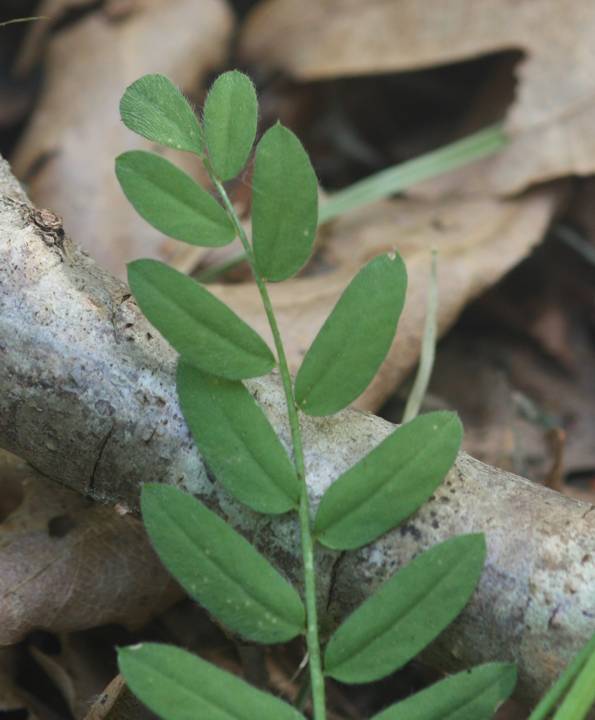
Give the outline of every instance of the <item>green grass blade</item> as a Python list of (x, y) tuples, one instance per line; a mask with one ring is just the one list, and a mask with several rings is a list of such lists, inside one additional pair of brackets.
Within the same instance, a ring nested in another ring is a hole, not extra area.
[(408, 397), (402, 421), (406, 423), (418, 415), (429, 384), (434, 363), (436, 346), (438, 311), (437, 251), (432, 249), (431, 272), (428, 293), (425, 322), (418, 370), (411, 390)]
[(4, 27), (10, 25), (23, 23), (40, 20), (47, 20), (51, 19), (47, 16), (34, 16), (30, 17), (14, 18), (6, 21), (0, 22), (0, 27)]
[(318, 200), (318, 186), (316, 177), (308, 156), (297, 137), (288, 129), (277, 123), (266, 132), (258, 144), (254, 163), (252, 209), (252, 232), (255, 263), (260, 274), (266, 281), (279, 281), (292, 276), (306, 263), (311, 254), (317, 226)]
[(572, 686), (555, 715), (553, 720), (583, 720), (595, 703), (595, 648), (592, 648), (590, 655), (587, 658), (582, 668), (574, 681)]
[(264, 375), (273, 368), (275, 361), (272, 353), (262, 338), (229, 308), (196, 281), (158, 261), (145, 259), (132, 262), (128, 266), (128, 280), (131, 291), (144, 315), (183, 358), (203, 371), (232, 380)]
[(492, 717), (497, 709), (511, 694), (516, 683), (516, 670), (514, 665), (502, 663), (493, 663), (479, 666), (467, 671), (451, 676), (408, 698), (395, 704), (373, 717), (372, 720), (452, 720), (487, 720)]
[[(379, 172), (342, 190), (335, 193), (320, 207), (318, 220), (319, 226), (348, 211), (361, 207), (377, 200), (381, 200), (403, 191), (421, 182), (446, 173), (501, 150), (508, 143), (501, 126), (496, 125), (482, 130), (472, 135), (414, 159)], [(213, 280), (246, 260), (245, 253), (238, 253), (235, 257), (227, 260), (224, 264), (208, 268), (200, 279)]]
[(216, 477), (237, 499), (258, 512), (278, 514), (298, 507), (301, 488), (292, 462), (260, 406), (241, 382), (230, 381), (205, 374), (188, 364), (180, 361), (177, 376), (177, 387), (182, 411), (202, 456)]
[(267, 693), (258, 690), (239, 678), (175, 646), (153, 643), (144, 644), (120, 649), (118, 653), (119, 668), (132, 692), (151, 710), (165, 720), (304, 720), (303, 716), (289, 705)]
[(423, 415), (398, 428), (366, 456), (334, 482), (323, 496), (316, 515), (313, 530), (316, 539), (327, 547), (344, 550), (361, 547), (398, 525), (426, 502), (439, 485), (455, 460), (462, 438), (462, 426), (455, 413), (435, 412)]
[(574, 680), (581, 671), (588, 661), (595, 653), (595, 632), (591, 638), (571, 661), (550, 689), (539, 702), (530, 715), (529, 720), (545, 720), (559, 702)]
[(154, 142), (180, 150), (192, 152), (200, 156), (203, 152), (201, 128), (193, 110), (180, 90), (165, 76), (157, 74), (149, 74), (138, 79), (127, 88), (120, 102), (120, 114), (124, 125), (134, 132)]
[(116, 158), (116, 175), (126, 197), (140, 215), (151, 225), (168, 236), (190, 244), (208, 247), (222, 246), (233, 242), (235, 231), (225, 211), (216, 200), (188, 175), (164, 158), (149, 152), (141, 151), (129, 151)]
[(316, 416), (330, 415), (344, 408), (356, 399), (365, 389), (376, 373), (391, 346), (404, 301), (407, 282), (406, 270), (402, 260), (397, 254), (377, 256), (360, 270), (343, 293), (306, 354), (296, 377), (295, 390), (296, 402), (303, 412)]
[(433, 640), (450, 624), (466, 605), (476, 586), (482, 571), (486, 550), (483, 534), (456, 536), (421, 554), (381, 586), (376, 592), (348, 617), (331, 638), (325, 652), (324, 670), (327, 675), (345, 683), (363, 683), (378, 680), (402, 666), (414, 657)]
[(463, 166), (498, 151), (506, 145), (507, 140), (500, 125), (496, 125), (482, 130), (474, 134), (409, 161), (381, 171), (342, 190), (335, 193), (320, 208), (319, 220), (321, 224), (352, 210), (403, 191), (419, 183)]
[(143, 485), (141, 501), (143, 520), (151, 541), (163, 563), (188, 593), (230, 629), (247, 639), (268, 644), (287, 641), (303, 632), (305, 620), (304, 608), (297, 592), (257, 550), (223, 520), (190, 495), (170, 486), (155, 484)]
[(209, 92), (204, 106), (203, 121), (205, 139), (208, 150), (211, 166), (219, 179), (225, 181), (234, 178), (242, 169), (246, 163), (256, 136), (258, 105), (255, 89), (250, 79), (245, 75), (237, 71), (230, 71), (219, 76), (213, 84)]

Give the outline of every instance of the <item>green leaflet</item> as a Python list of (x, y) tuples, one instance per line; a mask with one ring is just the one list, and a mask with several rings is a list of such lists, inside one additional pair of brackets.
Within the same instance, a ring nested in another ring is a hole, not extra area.
[(447, 678), (408, 698), (393, 705), (375, 716), (372, 720), (452, 720), (489, 720), (501, 703), (509, 697), (516, 683), (516, 670), (514, 665), (502, 663), (494, 663), (478, 666), (469, 671), (462, 672)]
[(480, 577), (486, 552), (484, 535), (476, 534), (454, 537), (421, 554), (387, 581), (368, 599), (348, 617), (331, 638), (325, 652), (324, 668), (327, 675), (346, 683), (366, 683), (382, 678), (405, 664), (432, 641), (459, 613), (467, 603)]
[(280, 441), (260, 406), (241, 382), (230, 381), (205, 374), (188, 364), (180, 361), (177, 376), (177, 388), (182, 410), (202, 456), (216, 477), (237, 499), (260, 513), (283, 513), (299, 505), (300, 487), (294, 467)]
[(120, 113), (123, 123), (132, 131), (154, 142), (180, 150), (189, 151), (201, 156), (203, 151), (200, 125), (189, 103), (177, 87), (167, 78), (158, 74), (150, 74), (142, 77), (130, 85), (126, 90), (120, 102)]
[(363, 392), (376, 373), (391, 346), (404, 301), (407, 282), (406, 270), (400, 257), (396, 254), (377, 256), (357, 273), (342, 295), (309, 349), (298, 372), (295, 384), (296, 401), (301, 409), (309, 415), (320, 416), (333, 414), (347, 406)]
[(300, 634), (304, 628), (304, 608), (296, 591), (258, 551), (222, 519), (191, 496), (173, 487), (159, 484), (145, 484), (143, 488), (141, 500), (143, 520), (151, 541), (163, 563), (188, 593), (225, 625), (245, 638), (262, 643), (274, 643), (287, 641)]
[(317, 179), (307, 154), (296, 136), (278, 122), (266, 132), (257, 146), (253, 179), (252, 220), (252, 230), (255, 262), (260, 274), (266, 281), (279, 281), (291, 277), (305, 264), (311, 253), (317, 227), (318, 197)]
[(199, 185), (189, 176), (164, 158), (149, 152), (141, 151), (129, 151), (116, 158), (116, 175), (127, 198), (136, 210), (149, 224), (170, 237), (195, 245), (210, 247), (228, 245), (235, 238), (235, 230), (223, 208)]
[(211, 165), (216, 175), (224, 181), (234, 178), (245, 165), (255, 139), (257, 125), (258, 107), (255, 89), (250, 79), (245, 75), (237, 71), (230, 71), (219, 76), (212, 85), (205, 102), (203, 120), (205, 138)]
[(420, 507), (435, 491), (454, 462), (462, 439), (462, 426), (456, 414), (442, 411), (420, 416), (398, 428), (367, 455), (332, 484), (322, 498), (315, 520), (313, 530), (315, 538), (328, 547), (343, 550), (359, 548), (395, 527)]
[(131, 290), (140, 308), (149, 321), (186, 360), (206, 372), (230, 379), (239, 379), (267, 374), (274, 365), (274, 357), (263, 339), (231, 310), (204, 287), (190, 278), (158, 261), (144, 259), (128, 264), (128, 279)]
[(140, 645), (119, 649), (118, 654), (119, 668), (132, 692), (151, 710), (165, 720), (304, 720), (303, 716), (288, 704), (251, 686), (239, 678), (175, 646), (153, 643), (144, 643)]

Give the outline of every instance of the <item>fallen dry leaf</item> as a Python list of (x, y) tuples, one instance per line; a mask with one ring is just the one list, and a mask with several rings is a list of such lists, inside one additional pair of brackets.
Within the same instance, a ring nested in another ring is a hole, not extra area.
[(16, 684), (14, 678), (17, 672), (18, 666), (18, 651), (14, 648), (0, 648), (0, 717), (10, 719), (26, 718), (28, 720), (41, 720), (30, 698)]
[[(473, 305), (439, 348), (424, 409), (452, 408), (458, 412), (465, 427), (463, 449), (482, 461), (542, 483), (586, 502), (593, 502), (595, 485), (589, 486), (589, 480), (595, 477), (595, 448), (593, 442), (593, 428), (595, 424), (595, 386), (592, 369), (595, 363), (595, 352), (592, 339), (595, 322), (595, 304), (592, 291), (595, 269), (578, 253), (560, 240), (554, 228), (548, 240), (532, 257)], [(406, 389), (401, 386), (394, 409), (387, 408), (387, 418), (396, 421), (400, 420)]]
[(105, 687), (111, 677), (110, 667), (113, 663), (112, 647), (108, 658), (89, 637), (89, 632), (64, 634), (54, 637), (55, 646), (49, 651), (42, 642), (38, 645), (30, 639), (29, 650), (33, 658), (59, 691), (66, 702), (74, 718), (84, 718), (93, 700)]
[(507, 113), (505, 126), (512, 140), (508, 148), (483, 163), (475, 180), (502, 193), (515, 193), (536, 182), (572, 174), (588, 175), (595, 171), (595, 3), (578, 0), (545, 0), (535, 3), (512, 0), (435, 0), (421, 4), (415, 0), (388, 3), (384, 0), (328, 0), (313, 2), (298, 0), (264, 0), (259, 3), (242, 29), (241, 54), (245, 61), (286, 71), (300, 80), (315, 80), (344, 76), (405, 71), (450, 63), (501, 51), (522, 51), (525, 55), (517, 67), (518, 87), (515, 100)]
[(137, 699), (127, 688), (122, 676), (118, 675), (114, 678), (95, 702), (84, 720), (151, 720), (156, 717), (144, 706)]
[(180, 589), (172, 582), (150, 547), (140, 521), (129, 515), (122, 516), (113, 508), (97, 505), (74, 492), (54, 485), (6, 452), (0, 453), (0, 496), (5, 485), (13, 488), (16, 479), (23, 487), (22, 502), (0, 522), (0, 646), (16, 643), (36, 628), (58, 633), (90, 628), (109, 623), (138, 627), (182, 596)]
[[(122, 277), (126, 261), (141, 256), (151, 256), (183, 264), (185, 253), (196, 255), (197, 249), (165, 238), (136, 215), (120, 190), (114, 174), (114, 158), (124, 150), (153, 147), (121, 125), (118, 109), (120, 97), (127, 85), (145, 73), (161, 72), (185, 89), (199, 89), (207, 74), (223, 61), (234, 22), (224, 0), (135, 0), (127, 3), (126, 12), (118, 14), (113, 0), (93, 7), (78, 20), (57, 30), (49, 41), (45, 64), (44, 87), (33, 117), (12, 159), (14, 170), (28, 186), (29, 194), (38, 206), (49, 207), (64, 218), (65, 228), (105, 267)], [(167, 151), (166, 155), (204, 182), (204, 175), (200, 161), (185, 154)]]
[[(372, 384), (356, 403), (357, 408), (376, 410), (416, 363), (419, 354), (425, 311), (430, 262), (430, 248), (436, 247), (439, 254), (439, 327), (441, 335), (452, 325), (466, 304), (495, 283), (530, 252), (531, 248), (540, 241), (552, 217), (560, 206), (566, 194), (564, 185), (558, 184), (532, 191), (515, 200), (448, 198), (431, 203), (414, 197), (379, 203), (344, 216), (332, 225), (323, 248), (308, 271), (315, 274), (270, 286), (270, 293), (286, 344), (291, 370), (296, 371), (305, 352), (350, 279), (365, 262), (376, 255), (396, 248), (402, 254), (408, 270), (409, 284), (405, 308), (392, 349)], [(212, 285), (213, 291), (271, 341), (270, 333), (255, 286), (246, 283), (238, 285)]]
[(33, 21), (27, 28), (27, 32), (14, 67), (15, 75), (22, 78), (30, 75), (44, 53), (48, 39), (52, 31), (57, 24), (66, 20), (68, 13), (80, 11), (84, 8), (92, 9), (93, 0), (41, 0), (36, 9), (38, 20)]

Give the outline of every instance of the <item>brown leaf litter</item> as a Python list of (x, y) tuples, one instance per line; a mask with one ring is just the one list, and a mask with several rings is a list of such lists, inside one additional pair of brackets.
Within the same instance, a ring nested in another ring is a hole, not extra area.
[(595, 170), (595, 4), (581, 0), (546, 0), (536, 3), (507, 0), (455, 0), (422, 4), (414, 0), (388, 3), (384, 0), (326, 0), (314, 3), (301, 0), (263, 0), (252, 12), (242, 30), (241, 53), (243, 60), (263, 69), (282, 70), (301, 81), (381, 73), (395, 73), (455, 62), (504, 51), (521, 51), (524, 55), (517, 68), (518, 87), (515, 100), (506, 115), (505, 128), (512, 141), (504, 151), (482, 163), (476, 181), (496, 193), (516, 193), (538, 182), (572, 174), (589, 175)]
[[(38, 206), (50, 208), (64, 218), (65, 229), (102, 265), (123, 277), (125, 262), (140, 256), (149, 256), (171, 261), (187, 253), (196, 254), (197, 249), (165, 238), (132, 211), (115, 178), (114, 157), (126, 150), (152, 147), (151, 143), (140, 138), (125, 128), (119, 119), (119, 100), (128, 84), (144, 74), (158, 71), (186, 90), (200, 90), (207, 74), (224, 60), (233, 23), (230, 12), (223, 0), (177, 0), (135, 0), (122, 15), (114, 14), (114, 3), (93, 4), (88, 12), (74, 22), (58, 28), (49, 39), (44, 61), (44, 86), (33, 116), (11, 160), (16, 174), (27, 186), (29, 195)], [(198, 158), (166, 150), (166, 155), (203, 182), (205, 178)], [(32, 24), (32, 33), (46, 32), (47, 27)], [(64, 3), (51, 3), (54, 12), (62, 12)]]
[(0, 494), (8, 487), (13, 495), (15, 486), (22, 488), (22, 501), (2, 518), (0, 526), (0, 646), (18, 642), (33, 630), (42, 629), (57, 633), (89, 628), (109, 623), (117, 623), (130, 627), (139, 627), (183, 595), (170, 578), (151, 549), (140, 521), (132, 516), (119, 514), (116, 509), (91, 503), (79, 494), (51, 483), (8, 453), (0, 455)]

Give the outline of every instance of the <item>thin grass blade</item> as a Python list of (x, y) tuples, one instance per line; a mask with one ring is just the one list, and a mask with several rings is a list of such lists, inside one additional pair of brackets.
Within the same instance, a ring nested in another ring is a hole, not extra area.
[(592, 650), (555, 715), (553, 720), (584, 720), (595, 703), (595, 649)]
[(335, 193), (320, 208), (320, 224), (327, 222), (340, 215), (373, 202), (396, 194), (424, 181), (456, 169), (501, 150), (508, 142), (501, 125), (494, 125), (414, 159), (381, 171), (342, 190)]
[(403, 416), (402, 422), (406, 423), (417, 416), (424, 400), (430, 380), (434, 364), (438, 326), (438, 311), (439, 307), (437, 265), (437, 251), (433, 249), (431, 255), (431, 267), (426, 308), (426, 313), (419, 364), (413, 385), (409, 394)]
[(530, 715), (529, 720), (544, 720), (548, 717), (564, 695), (571, 686), (573, 682), (582, 670), (590, 657), (595, 655), (595, 632), (588, 641), (566, 667), (554, 684), (541, 699)]
[[(318, 223), (321, 225), (345, 213), (403, 191), (421, 182), (441, 175), (499, 151), (508, 143), (501, 126), (496, 125), (406, 162), (386, 169), (331, 195), (331, 197), (320, 206)], [(215, 279), (228, 270), (246, 261), (246, 254), (242, 252), (222, 264), (208, 268), (200, 279), (209, 280)]]

